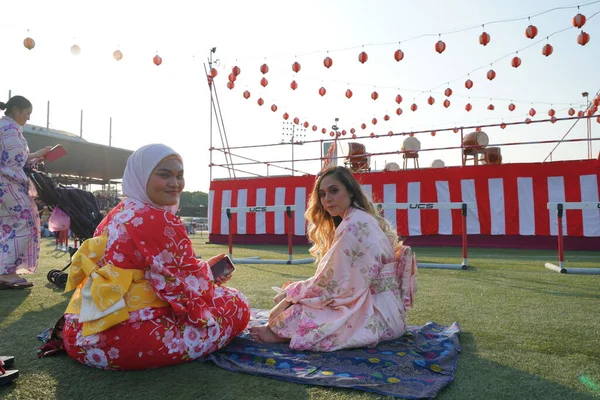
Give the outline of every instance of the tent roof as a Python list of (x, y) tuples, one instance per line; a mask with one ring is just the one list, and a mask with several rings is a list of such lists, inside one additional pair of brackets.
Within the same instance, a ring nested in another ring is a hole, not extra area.
[(54, 130), (32, 125), (26, 125), (23, 129), (25, 137), (32, 152), (44, 147), (60, 144), (66, 149), (67, 155), (53, 162), (47, 162), (45, 171), (49, 173), (84, 177), (97, 179), (106, 182), (117, 179), (122, 179), (127, 159), (133, 151), (97, 144), (91, 143), (69, 132)]

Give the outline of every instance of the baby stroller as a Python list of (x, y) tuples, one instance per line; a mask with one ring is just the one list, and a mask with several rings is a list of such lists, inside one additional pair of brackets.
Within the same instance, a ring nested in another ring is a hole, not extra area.
[[(37, 190), (39, 199), (52, 211), (55, 207), (59, 208), (70, 217), (71, 224), (70, 227), (71, 231), (82, 241), (92, 237), (96, 228), (103, 218), (96, 198), (91, 192), (71, 187), (61, 186), (63, 185), (56, 186), (49, 175), (44, 172), (33, 169), (26, 169), (25, 171)], [(71, 261), (61, 270), (52, 269), (48, 272), (47, 277), (50, 282), (61, 288), (65, 288), (69, 274), (65, 272), (71, 264)], [(70, 258), (76, 252), (77, 248), (69, 247)]]

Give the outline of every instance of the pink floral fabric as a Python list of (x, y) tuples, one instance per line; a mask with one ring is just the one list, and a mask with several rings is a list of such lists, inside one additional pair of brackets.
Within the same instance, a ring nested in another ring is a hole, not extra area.
[(82, 326), (76, 314), (66, 314), (63, 335), (65, 348), (71, 357), (84, 364), (100, 368), (125, 370), (153, 368), (190, 361), (210, 353), (224, 346), (245, 329), (250, 318), (250, 308), (247, 300), (240, 292), (232, 288), (216, 285), (207, 263), (196, 258), (182, 221), (169, 211), (155, 208), (133, 199), (125, 199), (109, 213), (96, 230), (96, 236), (105, 233), (109, 236), (104, 256), (99, 264), (111, 263), (119, 268), (144, 270), (146, 279), (150, 282), (157, 296), (168, 303), (168, 307), (146, 308), (130, 313), (130, 319), (103, 332), (86, 337), (82, 336)]
[(27, 162), (29, 151), (26, 139), (23, 137), (21, 127), (10, 118), (6, 116), (0, 119), (0, 274), (11, 274), (22, 268), (33, 272), (37, 269), (40, 241), (40, 220), (36, 205), (30, 194), (30, 187), (28, 179), (23, 169)]
[(406, 265), (411, 265), (414, 259), (411, 249), (405, 245), (397, 256), (389, 241), (372, 216), (362, 210), (350, 208), (335, 232), (335, 238), (331, 248), (322, 258), (313, 277), (303, 281), (293, 283), (285, 289), (287, 300), (293, 303), (288, 309), (269, 321), (268, 325), (276, 335), (290, 339), (290, 348), (297, 350), (332, 351), (346, 348), (371, 347), (382, 341), (396, 339), (406, 332), (406, 308), (402, 291), (400, 271), (404, 271)]

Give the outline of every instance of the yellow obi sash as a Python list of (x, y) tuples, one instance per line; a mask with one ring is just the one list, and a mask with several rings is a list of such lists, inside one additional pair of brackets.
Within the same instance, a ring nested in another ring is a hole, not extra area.
[(79, 314), (79, 321), (83, 323), (82, 336), (88, 336), (108, 329), (113, 326), (129, 319), (129, 312), (148, 307), (167, 307), (168, 303), (158, 298), (152, 286), (144, 277), (144, 271), (140, 269), (125, 269), (119, 268), (109, 263), (100, 268), (98, 263), (104, 255), (108, 238), (105, 234), (85, 241), (73, 256), (65, 292), (76, 289), (67, 308), (65, 313)]

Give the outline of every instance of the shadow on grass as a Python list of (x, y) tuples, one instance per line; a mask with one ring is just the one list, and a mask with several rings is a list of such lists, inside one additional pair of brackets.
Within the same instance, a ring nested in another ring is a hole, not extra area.
[[(31, 294), (32, 288), (27, 288), (23, 289), (14, 289), (0, 290), (0, 302), (2, 306), (0, 314), (0, 321), (4, 320), (10, 313), (18, 308)], [(3, 340), (0, 338), (0, 346)]]

